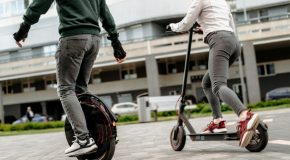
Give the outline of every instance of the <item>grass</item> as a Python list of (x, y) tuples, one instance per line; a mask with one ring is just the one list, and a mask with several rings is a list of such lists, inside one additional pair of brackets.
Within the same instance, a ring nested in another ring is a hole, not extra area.
[(14, 131), (0, 132), (0, 136), (9, 136), (24, 135), (39, 134), (47, 133), (60, 132), (64, 131), (64, 128), (54, 128), (52, 129), (48, 129), (36, 130), (32, 130), (18, 131)]
[[(54, 129), (50, 129), (32, 130), (18, 131), (14, 131), (0, 132), (0, 136), (9, 136), (22, 135), (35, 134), (39, 134), (57, 132), (62, 132), (65, 130), (62, 128), (52, 128)], [(272, 106), (274, 107), (258, 108), (253, 109), (251, 110), (255, 112), (260, 111), (274, 110), (281, 109), (290, 108), (290, 104), (283, 104), (285, 105)], [(194, 113), (196, 114), (191, 114), (191, 118), (197, 118), (202, 117), (211, 116), (211, 113), (197, 113), (199, 114)], [(177, 116), (171, 116), (167, 117), (158, 117), (158, 122), (162, 121), (177, 120)], [(137, 121), (132, 121), (128, 122), (118, 122), (117, 125), (120, 126), (124, 125), (135, 124), (140, 123)], [(222, 113), (225, 114), (231, 114), (234, 112), (232, 111), (226, 111)]]

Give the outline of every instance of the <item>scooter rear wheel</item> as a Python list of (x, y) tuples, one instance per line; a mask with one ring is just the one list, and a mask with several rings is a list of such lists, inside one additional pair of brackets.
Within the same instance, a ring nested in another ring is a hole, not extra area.
[(170, 141), (172, 149), (176, 151), (180, 151), (184, 148), (186, 141), (186, 134), (183, 126), (174, 126), (171, 132), (170, 137)]
[(267, 125), (262, 122), (261, 122), (257, 128), (253, 137), (249, 145), (246, 146), (246, 149), (251, 152), (259, 152), (263, 150), (264, 150), (268, 143), (268, 138)]

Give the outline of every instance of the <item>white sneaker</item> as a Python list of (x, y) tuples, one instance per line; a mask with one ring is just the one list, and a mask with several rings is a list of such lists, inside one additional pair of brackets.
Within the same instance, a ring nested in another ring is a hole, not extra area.
[(74, 157), (87, 154), (94, 152), (98, 148), (93, 138), (88, 138), (84, 140), (82, 140), (76, 139), (73, 143), (69, 148), (65, 150), (65, 154), (70, 157)]

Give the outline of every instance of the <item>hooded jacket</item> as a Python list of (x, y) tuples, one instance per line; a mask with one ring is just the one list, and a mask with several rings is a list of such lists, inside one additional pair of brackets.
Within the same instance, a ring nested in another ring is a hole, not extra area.
[(32, 25), (38, 22), (41, 15), (46, 13), (54, 2), (55, 1), (57, 6), (57, 10), (59, 17), (60, 24), (59, 28), (59, 32), (62, 38), (63, 37), (77, 35), (82, 34), (86, 34), (99, 35), (101, 30), (99, 24), (99, 19), (102, 23), (102, 26), (108, 33), (111, 40), (118, 38), (118, 34), (116, 29), (116, 25), (107, 5), (105, 0), (34, 0), (29, 6), (23, 18), (26, 24)]

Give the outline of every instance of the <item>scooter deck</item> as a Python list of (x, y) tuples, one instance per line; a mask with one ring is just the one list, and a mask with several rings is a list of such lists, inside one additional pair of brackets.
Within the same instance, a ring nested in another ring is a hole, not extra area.
[(222, 140), (226, 141), (233, 140), (233, 141), (238, 140), (240, 139), (237, 132), (234, 132), (230, 133), (209, 133), (203, 134), (205, 133), (195, 134), (188, 134), (189, 137), (190, 135), (191, 140), (194, 141), (224, 141)]

